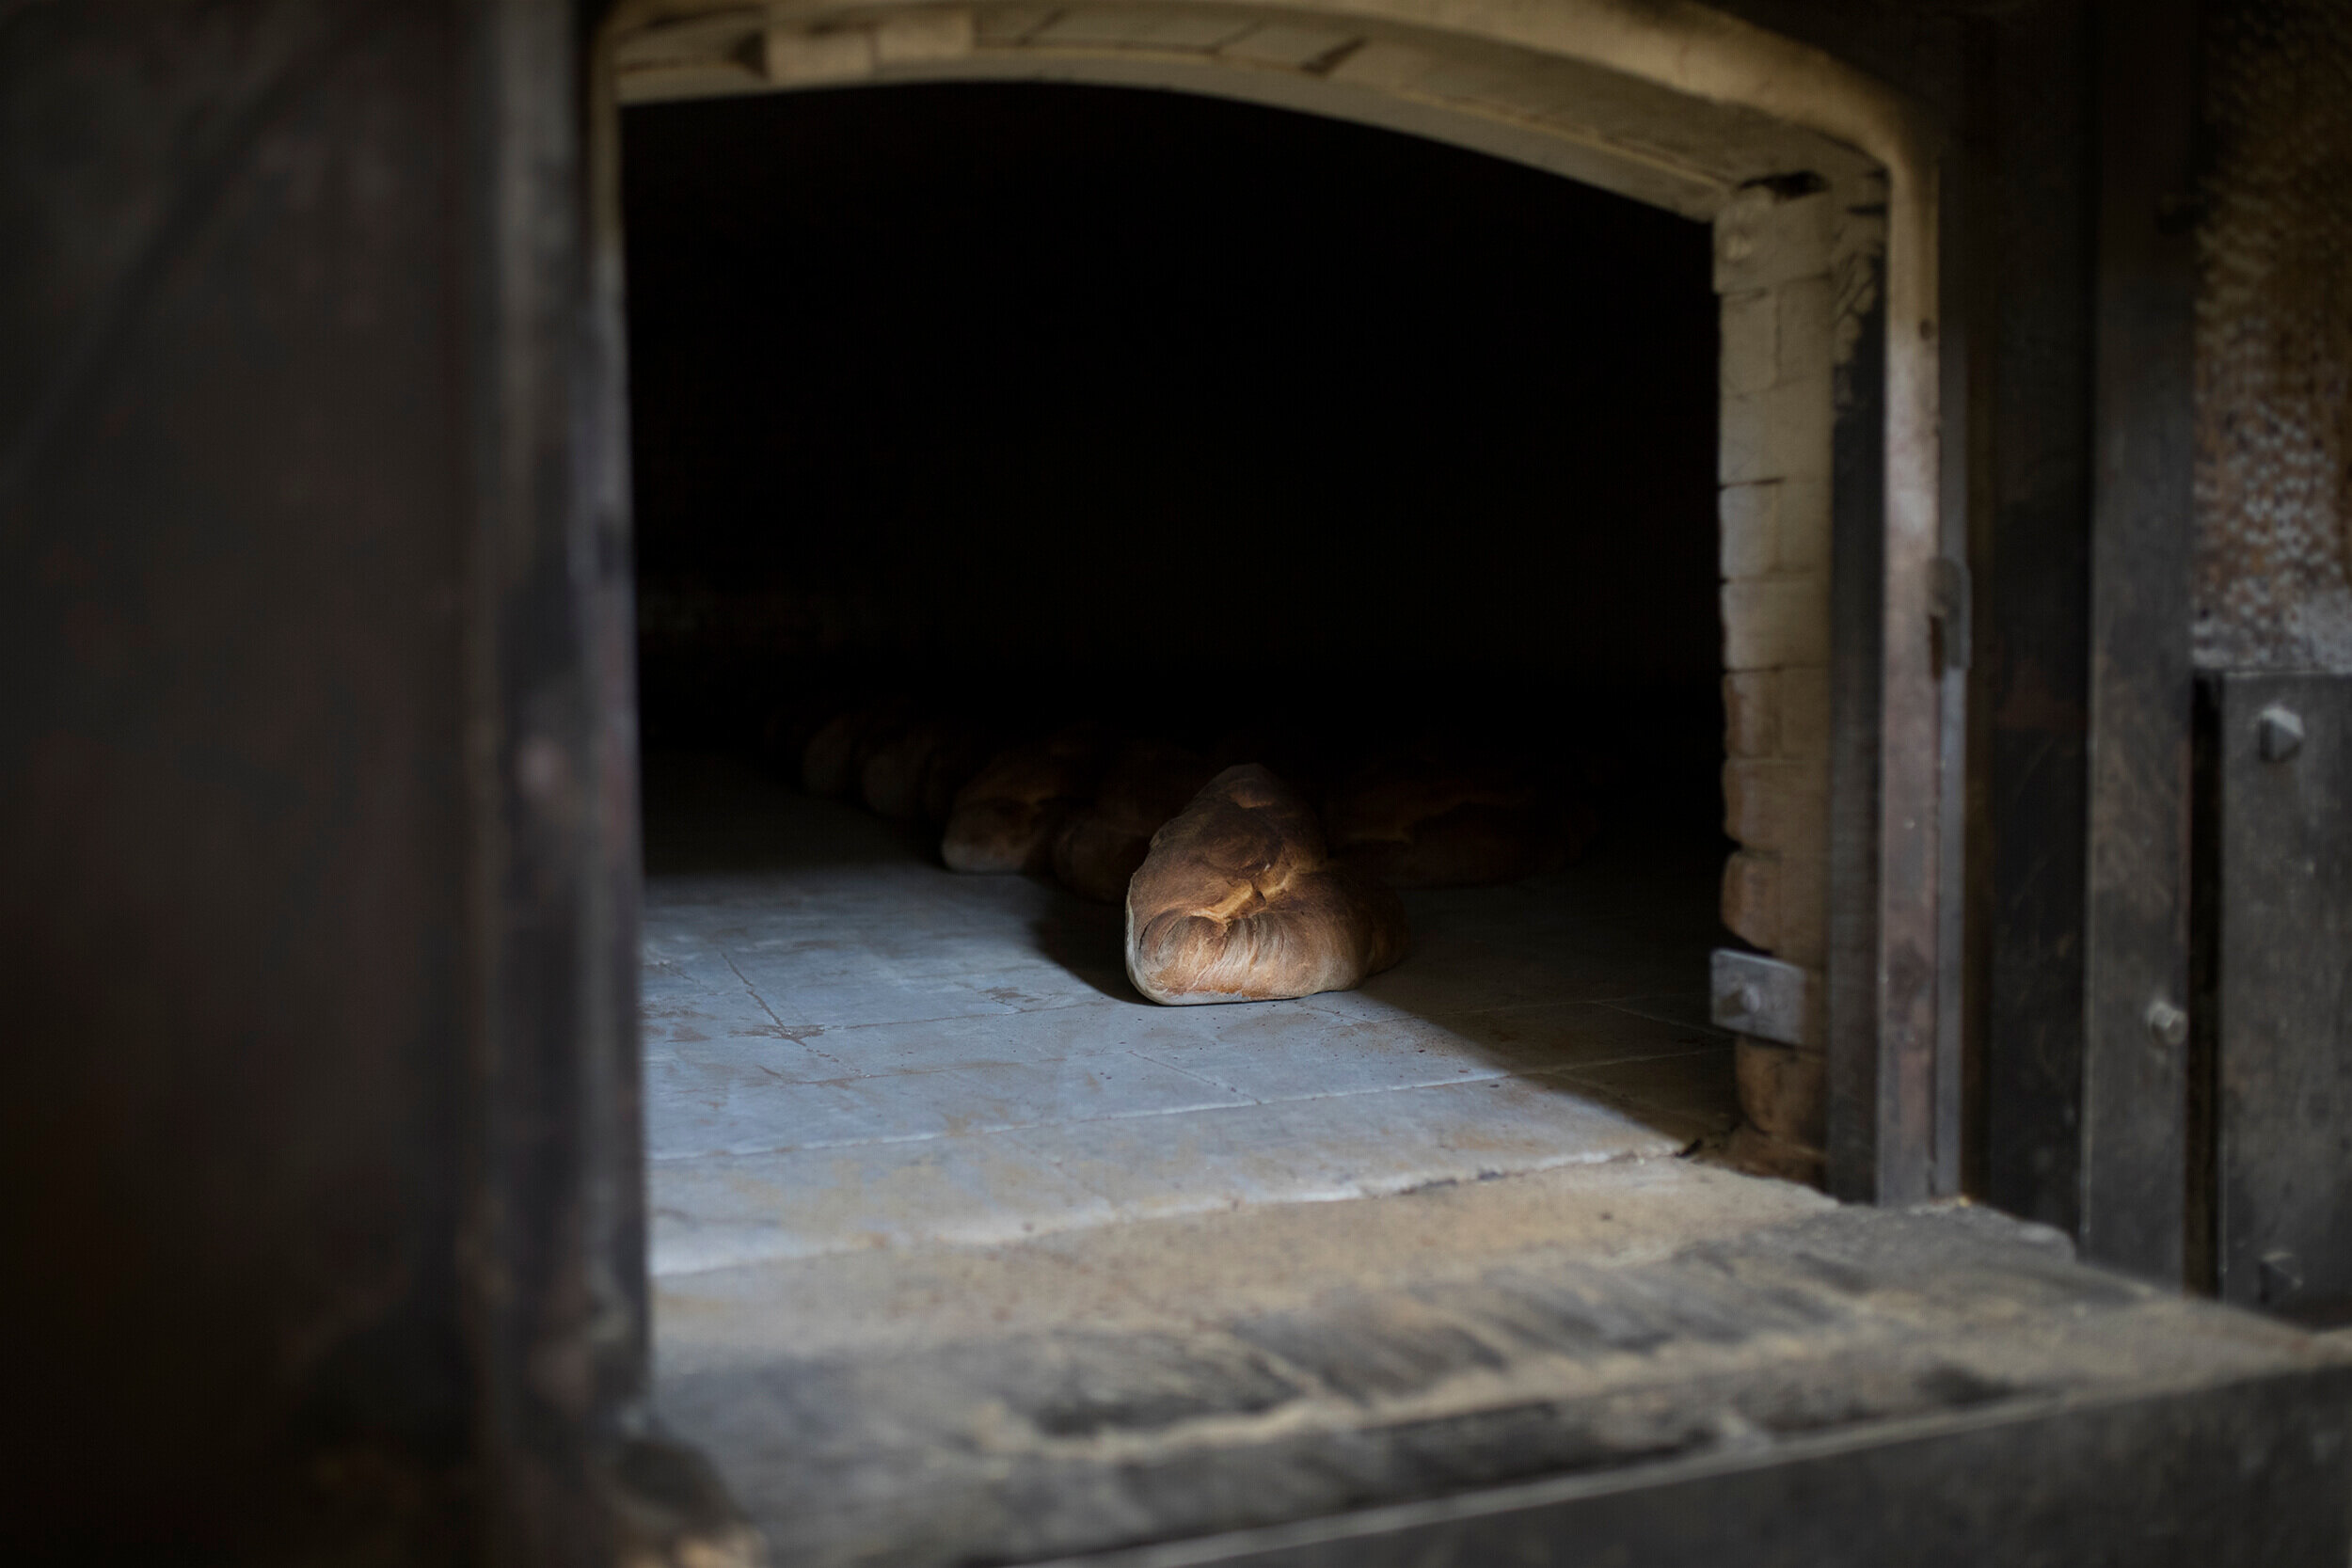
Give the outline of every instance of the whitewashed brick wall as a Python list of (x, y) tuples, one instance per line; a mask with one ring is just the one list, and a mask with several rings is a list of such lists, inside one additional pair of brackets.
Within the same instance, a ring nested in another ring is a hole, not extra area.
[[(1715, 221), (1715, 275), (1722, 322), (1722, 404), (1719, 468), (1726, 760), (1723, 775), (1726, 831), (1741, 847), (1729, 857), (1723, 883), (1723, 919), (1742, 939), (1813, 972), (1818, 995), (1825, 958), (1829, 747), (1829, 564), (1836, 293), (1832, 277), (1836, 205), (1827, 190), (1787, 198), (1756, 187), (1741, 193)], [(1750, 1125), (1768, 1137), (1811, 1151), (1821, 1148), (1825, 1076), (1819, 1040), (1798, 1049), (1742, 1037), (1739, 1044), (1740, 1096)]]

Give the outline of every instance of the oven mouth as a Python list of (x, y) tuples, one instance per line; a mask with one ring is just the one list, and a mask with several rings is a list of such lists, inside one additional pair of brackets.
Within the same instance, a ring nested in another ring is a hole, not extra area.
[[(1294, 1213), (1328, 1220), (1456, 1193), (1479, 1214), (1522, 1192), (1624, 1195), (1625, 1181), (1735, 1181), (1730, 1164), (1820, 1180), (1836, 737), (1876, 744), (1831, 677), (1848, 636), (1830, 591), (1838, 520), (1878, 516), (1877, 447), (1882, 177), (1844, 152), (1701, 189), (1616, 178), (1648, 211), (1525, 158), (1417, 187), (1399, 166), (1464, 157), (1426, 137), (1179, 94), (1151, 96), (1161, 141), (1074, 134), (1050, 101), (1115, 122), (1138, 61), (1046, 87), (949, 63), (889, 69), (880, 24), (856, 71), (813, 76), (817, 34), (771, 29), (723, 67), (761, 77), (689, 103), (623, 61), (630, 349), (636, 404), (653, 1272), (665, 1402), (729, 1465), (751, 1383), (820, 1404), (897, 1353), (849, 1277), (907, 1279), (949, 1259), (1068, 1259), (1147, 1233), (1214, 1274), (1238, 1236)], [(1298, 757), (1437, 713), (1460, 733), (1602, 736), (1577, 760), (1604, 847), (1489, 887), (1408, 891), (1409, 956), (1354, 990), (1204, 1007), (1154, 1007), (1134, 993), (1119, 911), (1034, 878), (960, 877), (939, 865), (939, 822), (888, 821), (808, 787), (811, 734), (864, 706), (1030, 739), (1074, 721), (1216, 756), (1226, 730), (1298, 711), (1301, 693), (1327, 720), (1251, 741)], [(1220, 1377), (1291, 1379), (1299, 1363), (1268, 1342), (1104, 1398), (1149, 1419), (1045, 1419), (1035, 1442), (1119, 1448), (1288, 1418), (1289, 1397), (1209, 1398)], [(985, 1327), (940, 1299), (908, 1331), (972, 1355), (1070, 1354), (1081, 1323), (1026, 1298)], [(779, 224), (764, 301), (729, 309), (704, 246), (660, 238), (698, 199), (742, 235)], [(1708, 963), (1726, 950), (1780, 965), (1755, 994), (1802, 1000), (1724, 1030)], [(1466, 267), (1383, 262), (1412, 217), (1441, 209)], [(1195, 264), (1158, 273), (1058, 217), (1075, 209), (1104, 232), (1151, 234)], [(976, 103), (988, 126), (938, 138), (976, 195), (947, 196), (916, 145)], [(1458, 211), (1478, 180), (1510, 188), (1517, 230), (1496, 243)], [(1494, 1370), (1488, 1349), (1429, 1342), (1426, 1387)], [(1323, 164), (1248, 188), (1292, 119)], [(1583, 250), (1529, 238), (1551, 200), (1581, 205)], [(789, 1354), (746, 1324), (787, 1297), (805, 1334)], [(1181, 147), (1216, 175), (1144, 199)], [(716, 170), (775, 154), (763, 183), (720, 194)], [(1381, 142), (1387, 173), (1357, 174), (1338, 147)], [(982, 17), (972, 49), (1071, 49), (1039, 36), (992, 42)], [(1347, 234), (1312, 254), (1295, 208)], [(1100, 1368), (1051, 1408), (1091, 1411)], [(711, 476), (757, 473), (758, 510)], [(1232, 455), (1251, 441), (1286, 449), (1253, 470)], [(1257, 249), (1204, 239), (1211, 212)], [(1140, 341), (1154, 315), (1177, 320), (1174, 344)], [(1566, 365), (1577, 397), (1544, 388), (1541, 370)], [(853, 186), (888, 215), (845, 217)]]

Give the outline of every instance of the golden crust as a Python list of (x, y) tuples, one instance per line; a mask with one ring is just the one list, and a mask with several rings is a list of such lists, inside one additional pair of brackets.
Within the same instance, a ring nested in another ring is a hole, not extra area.
[(1170, 1005), (1286, 998), (1353, 987), (1400, 959), (1408, 942), (1403, 908), (1394, 892), (1328, 860), (1321, 828), (1307, 802), (1261, 766), (1248, 764), (1226, 769), (1205, 785), (1187, 807), (1153, 835), (1148, 856), (1129, 884), (1126, 902), (1126, 958), (1130, 979), (1147, 998)]

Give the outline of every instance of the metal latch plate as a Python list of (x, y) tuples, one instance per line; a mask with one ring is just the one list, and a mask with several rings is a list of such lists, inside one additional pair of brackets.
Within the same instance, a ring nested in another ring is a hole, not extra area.
[(1719, 1027), (1756, 1037), (1793, 1045), (1811, 1045), (1814, 1014), (1811, 974), (1803, 967), (1762, 955), (1720, 949), (1711, 954), (1711, 1021)]

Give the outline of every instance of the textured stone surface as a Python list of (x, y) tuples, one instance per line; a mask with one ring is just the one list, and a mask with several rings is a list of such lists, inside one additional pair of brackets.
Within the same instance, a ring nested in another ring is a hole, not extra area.
[(1723, 768), (1726, 832), (1751, 847), (1783, 851), (1818, 835), (1817, 822), (1825, 808), (1824, 784), (1820, 768), (1807, 761), (1733, 758)]
[[(1295, 1001), (1169, 1009), (1142, 1002), (1121, 974), (1120, 914), (1018, 877), (957, 877), (931, 864), (898, 832), (855, 810), (771, 786), (746, 771), (700, 767), (675, 780), (657, 770), (641, 1008), (656, 1274), (869, 1247), (993, 1242), (1132, 1218), (1263, 1203), (1341, 1199), (1555, 1165), (1669, 1153), (1726, 1126), (1733, 1112), (1730, 1038), (1708, 1025), (1707, 954), (1717, 939), (1706, 848), (1622, 845), (1581, 868), (1512, 886), (1412, 895), (1415, 951), (1363, 989)], [(662, 864), (733, 858), (743, 870), (662, 874)]]
[(1798, 665), (1782, 668), (1776, 689), (1780, 717), (1780, 753), (1791, 757), (1826, 759), (1830, 737), (1830, 681), (1825, 665)]
[(1718, 293), (1729, 296), (1829, 272), (1836, 205), (1829, 192), (1782, 200), (1767, 187), (1755, 187), (1738, 194), (1716, 219), (1715, 284)]
[(1774, 571), (1778, 555), (1779, 481), (1729, 484), (1721, 489), (1719, 499), (1719, 555), (1721, 574), (1726, 580), (1763, 576)]
[(1780, 672), (1749, 672), (1724, 677), (1725, 751), (1729, 757), (1765, 757), (1776, 754), (1780, 746)]
[(1788, 573), (1825, 573), (1829, 570), (1831, 541), (1831, 487), (1825, 480), (1788, 477), (1775, 482), (1775, 567)]
[(1774, 951), (1777, 956), (1813, 970), (1820, 984), (1827, 950), (1828, 873), (1820, 834), (1826, 830), (1824, 817), (1818, 814), (1803, 818), (1787, 849), (1778, 855), (1778, 939)]
[[(1831, 368), (1840, 346), (1837, 247), (1857, 243), (1856, 234), (1836, 230), (1834, 198), (1824, 191), (1785, 199), (1762, 187), (1742, 194), (1717, 218), (1716, 280), (1721, 301), (1720, 550), (1727, 761), (1723, 773), (1725, 832), (1740, 845), (1724, 865), (1721, 903), (1724, 922), (1742, 940), (1818, 970), (1826, 947), (1827, 850)], [(1815, 1073), (1742, 1076), (1741, 1099), (1752, 1143), (1800, 1124), (1816, 1130), (1763, 1164), (1792, 1170), (1814, 1160), (1820, 1135), (1821, 1075)]]
[(1112, 1227), (1022, 1247), (878, 1259), (855, 1256), (696, 1277), (666, 1288), (660, 1305), (664, 1417), (706, 1445), (785, 1561), (813, 1564), (1010, 1561), (1310, 1517), (1542, 1476), (1611, 1473), (1680, 1456), (1740, 1456), (1967, 1411), (1973, 1419), (2031, 1418), (2063, 1401), (2204, 1385), (2331, 1363), (2328, 1348), (2297, 1334), (2077, 1266), (2058, 1236), (1977, 1210), (1839, 1211), (1804, 1190), (1669, 1161), (1490, 1182), (1382, 1199)]
[(1724, 773), (1725, 832), (1740, 845), (1724, 868), (1721, 903), (1724, 923), (1742, 939), (1803, 964), (1821, 962), (1826, 912), (1827, 720), (1830, 370), (1837, 346), (1839, 304), (1834, 279), (1834, 200), (1824, 192), (1784, 199), (1760, 188), (1741, 195), (1717, 220), (1716, 247), (1723, 349), (1719, 519), (1727, 761)]
[(1720, 419), (1720, 479), (1728, 485), (1774, 479), (1825, 480), (1830, 473), (1833, 394), (1825, 354), (1820, 370), (1804, 379), (1783, 380), (1759, 392), (1724, 398)]
[(1742, 1037), (1737, 1040), (1735, 1057), (1740, 1104), (1747, 1118), (1760, 1132), (1772, 1137), (1785, 1139), (1818, 1152), (1824, 1145), (1825, 1058), (1820, 1053)]
[(1768, 290), (1724, 295), (1721, 309), (1721, 385), (1725, 395), (1743, 395), (1763, 390), (1779, 378), (1777, 330), (1779, 308), (1775, 294)]
[(1743, 941), (1771, 952), (1780, 943), (1780, 866), (1776, 855), (1743, 848), (1733, 853), (1724, 863), (1720, 911), (1724, 925)]
[(1727, 580), (1722, 591), (1726, 668), (1734, 672), (1795, 665), (1826, 665), (1829, 657), (1828, 584), (1826, 575), (1810, 575)]

